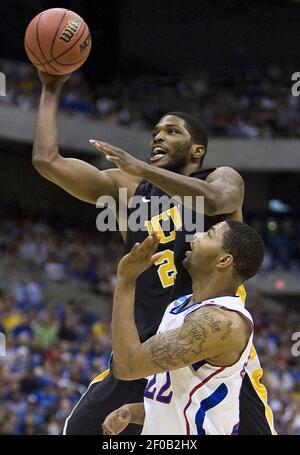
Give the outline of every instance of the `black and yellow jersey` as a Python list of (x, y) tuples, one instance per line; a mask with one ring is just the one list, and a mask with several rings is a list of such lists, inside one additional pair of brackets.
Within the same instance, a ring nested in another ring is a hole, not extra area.
[[(168, 304), (179, 297), (192, 292), (191, 278), (182, 264), (186, 251), (190, 249), (190, 245), (185, 236), (196, 232), (186, 230), (185, 219), (189, 218), (194, 223), (196, 214), (192, 213), (185, 208), (180, 210), (179, 204), (170, 204), (170, 197), (164, 192), (147, 181), (142, 180), (136, 189), (135, 196), (141, 196), (141, 203), (147, 206), (146, 219), (139, 220), (140, 225), (145, 226), (144, 230), (133, 231), (129, 222), (125, 247), (125, 252), (129, 252), (136, 242), (142, 242), (153, 230), (157, 231), (161, 239), (158, 251), (165, 251), (164, 256), (138, 278), (136, 287), (135, 316), (140, 339), (144, 341), (155, 334)], [(204, 180), (214, 169), (198, 170), (189, 176)], [(217, 220), (212, 217), (204, 216), (204, 230), (208, 230)], [(130, 216), (134, 209), (129, 209), (128, 216)]]

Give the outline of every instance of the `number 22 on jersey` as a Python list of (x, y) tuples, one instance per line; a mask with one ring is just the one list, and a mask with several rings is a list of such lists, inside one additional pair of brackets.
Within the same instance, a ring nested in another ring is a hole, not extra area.
[(157, 378), (157, 375), (154, 375), (153, 377), (148, 383), (145, 389), (144, 394), (145, 397), (154, 400), (167, 404), (169, 404), (171, 400), (173, 395), (173, 391), (172, 390), (167, 393), (171, 386), (171, 382), (170, 373), (166, 371), (166, 378), (165, 382), (156, 395), (157, 387), (155, 386)]

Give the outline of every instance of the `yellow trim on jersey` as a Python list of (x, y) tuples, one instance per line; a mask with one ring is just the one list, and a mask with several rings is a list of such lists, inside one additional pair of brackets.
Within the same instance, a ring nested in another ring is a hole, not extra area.
[[(267, 392), (266, 388), (260, 381), (262, 377), (263, 373), (263, 368), (259, 367), (249, 376), (252, 384), (256, 392), (262, 401), (264, 405), (265, 409), (265, 415), (269, 425), (272, 435), (278, 435), (274, 428), (273, 414), (271, 409), (267, 401)], [(254, 346), (252, 344), (252, 348), (250, 356), (250, 361), (254, 359), (257, 355), (256, 351)]]
[(255, 348), (253, 344), (252, 347), (249, 360), (251, 361), (252, 360), (256, 357), (257, 354)]
[(103, 373), (102, 373), (94, 378), (91, 383), (92, 384), (93, 384), (100, 381), (104, 380), (109, 374), (110, 369), (105, 370)]
[(244, 285), (241, 285), (238, 289), (236, 295), (240, 297), (244, 305), (245, 305), (246, 295), (246, 291)]
[[(272, 434), (275, 435), (277, 434), (274, 428), (273, 415), (272, 411), (267, 401), (267, 391), (264, 385), (260, 381), (263, 375), (263, 371), (261, 367), (259, 367), (250, 374), (249, 375), (252, 384), (256, 392), (262, 401), (264, 405), (265, 409), (265, 415), (269, 425)], [(239, 296), (244, 304), (245, 306), (246, 296), (246, 291), (244, 285), (241, 285), (238, 289), (236, 295)], [(250, 354), (249, 363), (254, 360), (257, 355), (256, 351), (254, 346), (252, 345), (251, 353)]]

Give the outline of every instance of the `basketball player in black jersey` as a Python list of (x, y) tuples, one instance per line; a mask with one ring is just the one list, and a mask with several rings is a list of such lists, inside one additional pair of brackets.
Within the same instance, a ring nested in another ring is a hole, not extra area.
[[(76, 159), (62, 157), (58, 151), (57, 114), (60, 91), (68, 76), (53, 77), (39, 72), (43, 86), (35, 129), (33, 152), (33, 165), (41, 175), (81, 200), (95, 204), (99, 197), (109, 195), (118, 200), (119, 188), (126, 188), (128, 200), (135, 195), (141, 195), (150, 208), (151, 196), (158, 195), (179, 196), (183, 200), (184, 196), (204, 196), (205, 231), (219, 220), (229, 219), (242, 221), (242, 211), (244, 192), (244, 185), (241, 177), (233, 168), (225, 167), (205, 170), (201, 169), (207, 146), (207, 134), (202, 125), (194, 118), (182, 113), (170, 113), (162, 117), (154, 129), (150, 147), (151, 152), (150, 163), (143, 162), (123, 150), (98, 141), (91, 141), (99, 151), (105, 154), (108, 160), (117, 165), (116, 169), (99, 170), (86, 162)], [(167, 305), (177, 297), (191, 292), (191, 282), (181, 265), (189, 244), (185, 240), (184, 222), (181, 231), (171, 226), (164, 232), (162, 218), (172, 218), (169, 203), (167, 211), (162, 206), (152, 207), (151, 214), (152, 218), (147, 220), (149, 228), (158, 228), (161, 241), (159, 251), (165, 251), (164, 258), (140, 276), (136, 288), (136, 310), (135, 317), (140, 338), (142, 342), (154, 335)], [(101, 434), (101, 425), (107, 415), (125, 403), (142, 402), (146, 381), (121, 381), (114, 378), (113, 372), (109, 370), (96, 377), (67, 420), (64, 429), (64, 434)], [(249, 363), (250, 372), (246, 374), (241, 393), (241, 411), (240, 434), (269, 434), (273, 433), (272, 422), (272, 414), (265, 400), (265, 389), (260, 383), (261, 371), (259, 363), (254, 363), (257, 358), (254, 350)], [(152, 232), (143, 231), (133, 232), (128, 229), (127, 234), (123, 234), (125, 242), (125, 252), (129, 251), (134, 243), (142, 241)], [(140, 430), (133, 425), (126, 428), (126, 434), (135, 434)]]

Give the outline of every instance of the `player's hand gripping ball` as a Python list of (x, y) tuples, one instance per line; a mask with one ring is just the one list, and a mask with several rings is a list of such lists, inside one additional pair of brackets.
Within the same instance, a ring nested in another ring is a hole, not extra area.
[(91, 48), (91, 37), (89, 29), (84, 20), (76, 13), (66, 9), (60, 8), (53, 8), (44, 11), (39, 14), (31, 21), (26, 30), (25, 37), (25, 48), (30, 61), (41, 71), (53, 75), (63, 75), (68, 74), (78, 69), (85, 61), (89, 55)]

